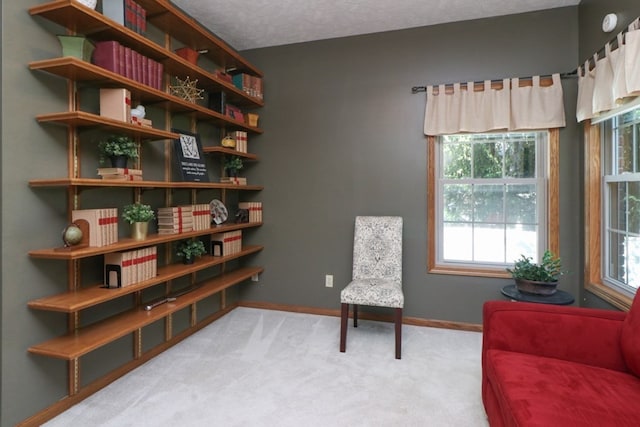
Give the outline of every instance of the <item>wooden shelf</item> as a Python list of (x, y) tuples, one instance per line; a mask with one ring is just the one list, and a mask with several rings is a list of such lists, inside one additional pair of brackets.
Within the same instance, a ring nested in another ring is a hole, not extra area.
[(114, 130), (120, 131), (149, 140), (168, 139), (176, 139), (180, 136), (175, 133), (163, 130), (131, 124), (113, 119), (94, 114), (81, 111), (72, 111), (68, 112), (63, 112), (39, 115), (35, 118), (40, 122), (45, 123), (49, 122), (68, 126), (83, 127), (103, 127)]
[[(97, 41), (115, 40), (157, 61), (161, 61), (169, 74), (183, 77), (188, 75), (193, 79), (198, 79), (198, 87), (210, 91), (225, 91), (230, 102), (239, 106), (260, 107), (264, 105), (262, 100), (248, 95), (230, 83), (218, 78), (213, 74), (187, 61), (147, 38), (119, 24), (98, 12), (89, 8), (85, 7), (75, 0), (58, 0), (33, 7), (29, 9), (29, 13), (34, 16), (39, 16), (63, 26)], [(238, 54), (219, 39), (214, 39), (225, 46), (219, 52), (225, 52), (230, 49), (229, 54), (214, 54), (214, 60), (223, 61), (219, 64), (224, 68), (229, 68), (225, 64), (230, 63), (242, 70), (248, 70), (253, 74), (262, 75), (244, 59), (240, 65), (236, 58), (241, 59)], [(167, 28), (170, 32), (177, 30), (188, 33), (193, 31), (193, 22), (182, 18), (174, 17), (172, 23), (178, 25), (190, 24), (189, 28)], [(161, 21), (167, 21), (165, 5), (154, 5), (159, 2), (155, 0), (153, 8), (157, 11), (163, 9), (165, 16)], [(216, 52), (212, 38), (208, 45), (212, 46), (211, 51)], [(177, 10), (171, 4), (167, 6), (172, 10)]]
[(239, 53), (227, 43), (209, 31), (201, 24), (168, 1), (164, 0), (138, 0), (137, 2), (147, 11), (147, 20), (160, 29), (170, 34), (175, 38), (195, 50), (207, 50), (206, 55), (214, 62), (228, 70), (232, 69), (261, 77), (263, 73), (257, 68), (241, 57)]
[(220, 125), (227, 126), (229, 130), (234, 129), (246, 131), (259, 134), (263, 132), (260, 128), (248, 126), (246, 123), (235, 120), (195, 103), (192, 103), (167, 93), (145, 85), (82, 60), (74, 57), (63, 57), (31, 62), (28, 67), (32, 70), (41, 70), (70, 80), (99, 83), (103, 86), (111, 85), (126, 88), (131, 91), (132, 99), (143, 104), (164, 103), (168, 110), (175, 113), (192, 113), (197, 119), (210, 121)]
[(116, 315), (105, 320), (67, 334), (30, 347), (28, 351), (35, 354), (67, 360), (76, 359), (90, 352), (182, 309), (222, 290), (242, 282), (263, 271), (262, 267), (248, 267), (239, 269), (221, 275), (213, 279), (202, 282), (199, 287), (188, 293), (177, 298), (175, 302), (163, 304), (149, 311), (139, 308)]
[(68, 251), (58, 251), (54, 248), (29, 251), (29, 256), (36, 258), (66, 260), (75, 260), (104, 254), (112, 252), (122, 251), (145, 247), (205, 235), (262, 226), (262, 223), (241, 223), (239, 224), (224, 224), (204, 230), (193, 231), (174, 234), (151, 234), (143, 241), (126, 238), (120, 239), (117, 243), (100, 247), (89, 247)]
[(27, 305), (33, 309), (70, 313), (85, 309), (147, 288), (171, 280), (251, 254), (261, 251), (264, 246), (245, 246), (241, 252), (223, 257), (215, 257), (207, 255), (195, 260), (193, 264), (187, 265), (180, 263), (173, 264), (159, 268), (157, 276), (152, 279), (141, 282), (122, 288), (103, 288), (101, 283), (75, 291), (67, 292), (30, 301)]
[(56, 179), (38, 179), (28, 181), (31, 187), (97, 187), (115, 187), (136, 188), (151, 189), (155, 188), (174, 189), (223, 189), (251, 191), (259, 191), (263, 189), (263, 186), (251, 185), (242, 185), (226, 184), (211, 182), (188, 182), (150, 181), (136, 181), (114, 180), (87, 178), (60, 178)]
[(244, 158), (248, 160), (258, 160), (258, 156), (254, 154), (250, 153), (243, 152), (237, 151), (233, 149), (228, 148), (219, 146), (211, 146), (207, 147), (203, 147), (203, 151), (206, 153), (217, 153), (231, 155), (235, 155)]

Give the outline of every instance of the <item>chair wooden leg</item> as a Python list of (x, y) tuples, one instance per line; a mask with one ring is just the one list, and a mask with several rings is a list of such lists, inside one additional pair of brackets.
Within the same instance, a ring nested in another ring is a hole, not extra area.
[(346, 352), (346, 340), (347, 328), (349, 309), (349, 304), (343, 303), (341, 305), (341, 317), (340, 340), (340, 352)]
[(353, 304), (353, 326), (356, 327), (357, 327), (358, 319), (358, 306), (357, 304)]
[(402, 308), (396, 308), (395, 311), (395, 353), (396, 351), (395, 359), (401, 359), (401, 351), (402, 329)]

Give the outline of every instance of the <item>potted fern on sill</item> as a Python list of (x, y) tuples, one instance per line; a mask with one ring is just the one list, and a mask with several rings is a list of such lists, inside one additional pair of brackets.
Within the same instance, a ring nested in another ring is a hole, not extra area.
[(534, 263), (532, 258), (521, 254), (521, 258), (515, 261), (513, 268), (505, 269), (511, 274), (515, 281), (517, 289), (521, 292), (529, 294), (551, 296), (556, 292), (559, 277), (563, 274), (561, 260), (548, 250), (546, 250), (543, 255), (541, 264)]

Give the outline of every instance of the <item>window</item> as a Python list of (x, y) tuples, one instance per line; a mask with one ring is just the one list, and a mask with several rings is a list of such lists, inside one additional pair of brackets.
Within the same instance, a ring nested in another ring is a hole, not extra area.
[(631, 297), (640, 286), (640, 107), (605, 121), (601, 123), (602, 176), (603, 180), (602, 205), (603, 209), (602, 234), (603, 243), (601, 252), (603, 284), (624, 295)]
[[(507, 276), (505, 268), (522, 254), (539, 259), (548, 247), (557, 255), (557, 196), (550, 204), (548, 183), (550, 146), (557, 162), (557, 130), (545, 131), (451, 135), (429, 138), (429, 235), (436, 237), (430, 239), (429, 254), (429, 272), (477, 275), (500, 277)], [(553, 194), (557, 194), (557, 170), (553, 175)], [(548, 238), (551, 232), (556, 233), (553, 239)]]

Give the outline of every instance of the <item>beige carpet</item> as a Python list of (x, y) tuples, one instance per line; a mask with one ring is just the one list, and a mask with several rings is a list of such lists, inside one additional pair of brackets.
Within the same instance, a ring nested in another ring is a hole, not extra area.
[(358, 328), (349, 327), (346, 353), (339, 353), (339, 318), (246, 308), (238, 308), (222, 318), (47, 423), (46, 427), (91, 426), (368, 426), (487, 426), (480, 393), (480, 368), (481, 334), (404, 325), (402, 361), (394, 358), (393, 324), (362, 320)]

